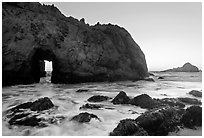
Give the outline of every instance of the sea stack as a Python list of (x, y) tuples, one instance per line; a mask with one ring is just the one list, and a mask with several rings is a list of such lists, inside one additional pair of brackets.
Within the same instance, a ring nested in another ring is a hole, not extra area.
[(199, 72), (199, 69), (195, 66), (188, 62), (189, 63), (186, 63), (181, 67), (170, 69), (163, 71), (166, 72)]
[(85, 19), (80, 21), (72, 17), (66, 17), (53, 5), (41, 5), (40, 3), (18, 2), (13, 3), (11, 2), (4, 2), (2, 5), (2, 79), (3, 85), (27, 84), (40, 82), (42, 61), (45, 60), (52, 61), (53, 69), (51, 79), (51, 83), (70, 83), (91, 82), (108, 81), (131, 80), (138, 80), (143, 79), (148, 76), (148, 71), (144, 54), (138, 45), (124, 28), (112, 24), (104, 25), (99, 24), (91, 26), (85, 23)]

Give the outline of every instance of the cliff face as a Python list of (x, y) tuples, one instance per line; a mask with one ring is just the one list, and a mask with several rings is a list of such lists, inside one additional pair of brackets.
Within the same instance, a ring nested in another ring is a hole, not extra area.
[(195, 66), (189, 63), (185, 63), (182, 67), (175, 68), (167, 70), (164, 71), (166, 72), (199, 72), (199, 69)]
[(134, 41), (129, 33), (125, 29), (118, 26), (109, 24), (107, 25), (102, 25), (98, 24), (93, 26), (86, 25), (83, 19), (79, 21), (71, 17), (66, 17), (60, 13), (60, 11), (54, 6), (41, 5), (40, 3), (3, 3), (2, 7), (2, 71), (3, 85), (24, 84), (39, 82), (40, 78), (41, 60), (53, 61), (53, 68), (51, 81), (54, 83), (73, 83), (95, 81), (137, 80), (142, 79), (147, 76), (147, 67), (144, 55), (139, 46)]

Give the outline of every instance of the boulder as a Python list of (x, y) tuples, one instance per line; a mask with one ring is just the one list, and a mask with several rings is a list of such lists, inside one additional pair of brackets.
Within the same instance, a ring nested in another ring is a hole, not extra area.
[(40, 126), (40, 122), (41, 120), (39, 117), (38, 119), (36, 114), (36, 116), (30, 116), (29, 112), (28, 114), (21, 114), (15, 115), (9, 120), (9, 124), (12, 125), (16, 125), (31, 126)]
[(80, 114), (75, 116), (70, 120), (78, 121), (76, 122), (82, 123), (91, 122), (89, 121), (93, 118), (98, 120), (101, 121), (96, 115), (85, 112), (84, 113), (80, 113)]
[(51, 100), (47, 97), (43, 97), (45, 98), (41, 98), (33, 102), (31, 106), (30, 107), (31, 110), (34, 111), (40, 111), (47, 110), (53, 107), (54, 107), (54, 105)]
[(181, 102), (176, 98), (165, 98), (161, 99), (155, 99), (162, 104), (167, 105), (172, 107), (176, 107), (183, 108), (185, 107), (185, 104)]
[(161, 104), (157, 101), (153, 99), (148, 95), (147, 94), (143, 94), (138, 96), (137, 96), (132, 99), (131, 99), (130, 103), (131, 105), (140, 106), (142, 108), (144, 108), (151, 109), (156, 107)]
[(202, 102), (194, 98), (191, 98), (186, 97), (182, 98), (177, 98), (182, 102), (187, 104), (196, 105), (201, 105), (202, 103)]
[(186, 63), (181, 67), (179, 67), (171, 69), (166, 70), (163, 72), (199, 72), (199, 69), (195, 66), (188, 62)]
[(199, 106), (192, 106), (188, 108), (187, 108), (185, 113), (184, 114), (181, 119), (181, 124), (182, 122), (184, 126), (190, 128), (194, 128), (196, 126), (202, 126), (202, 108)]
[(148, 135), (155, 136), (164, 136), (168, 135), (169, 132), (172, 132), (178, 130), (178, 125), (180, 125), (181, 112), (175, 108), (170, 108), (169, 107), (162, 109), (152, 110), (148, 111), (141, 115), (135, 120), (137, 124), (143, 128), (144, 130), (148, 132)]
[(189, 92), (189, 94), (194, 96), (197, 97), (202, 97), (202, 92), (195, 90), (193, 90)]
[(11, 125), (16, 125), (33, 126), (43, 126), (42, 122), (41, 124), (42, 118), (38, 117), (39, 114), (36, 115), (37, 114), (33, 112), (35, 111), (39, 111), (37, 112), (40, 113), (42, 111), (47, 110), (53, 107), (54, 107), (54, 105), (48, 97), (43, 97), (45, 98), (41, 98), (33, 102), (27, 102), (19, 105), (9, 110), (8, 111), (7, 117), (10, 118), (9, 122), (7, 122)]
[(54, 107), (54, 105), (51, 100), (47, 97), (43, 97), (45, 98), (41, 98), (33, 102), (27, 102), (19, 105), (11, 109), (9, 109), (13, 112), (17, 112), (22, 109), (30, 109), (32, 111), (40, 111), (47, 110), (53, 107)]
[(51, 83), (74, 83), (93, 82), (112, 81), (135, 80), (141, 80), (148, 76), (148, 71), (144, 54), (138, 45), (133, 39), (127, 30), (116, 25), (108, 24), (99, 24), (91, 26), (84, 23), (84, 18), (80, 21), (72, 17), (66, 17), (53, 5), (43, 5), (39, 3), (29, 2), (19, 2), (15, 3), (9, 2), (4, 2), (2, 5), (2, 85), (4, 86), (8, 85), (25, 84), (37, 83), (40, 81), (41, 73), (41, 61), (45, 60), (52, 61), (53, 69), (51, 79)]
[(87, 103), (81, 107), (79, 108), (82, 109), (97, 109), (97, 110), (102, 108), (103, 106), (104, 105), (95, 104), (91, 104)]
[(96, 95), (93, 96), (88, 99), (89, 102), (99, 102), (106, 101), (111, 98), (107, 97), (109, 96)]
[(111, 102), (114, 104), (129, 104), (130, 103), (130, 99), (125, 92), (121, 91)]
[(125, 120), (121, 120), (117, 127), (113, 130), (114, 131), (110, 133), (110, 136), (147, 136), (148, 134), (145, 130), (138, 125), (136, 124), (135, 120), (131, 119), (123, 119)]

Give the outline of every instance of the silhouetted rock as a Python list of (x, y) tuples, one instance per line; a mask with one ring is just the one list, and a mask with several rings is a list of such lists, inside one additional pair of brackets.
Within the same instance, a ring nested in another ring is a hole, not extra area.
[(88, 89), (78, 89), (76, 92), (78, 93), (87, 92), (90, 90)]
[(90, 121), (92, 118), (96, 119), (100, 121), (100, 120), (96, 115), (85, 112), (84, 113), (80, 113), (80, 114), (75, 116), (70, 120), (73, 120), (81, 123), (90, 122)]
[(186, 105), (178, 100), (180, 99), (174, 98), (165, 98), (161, 99), (155, 99), (162, 104), (172, 106), (170, 107), (175, 107), (184, 108), (185, 106)]
[(111, 102), (114, 104), (129, 104), (130, 103), (130, 99), (125, 92), (121, 91)]
[(198, 106), (192, 106), (188, 108), (187, 108), (185, 113), (182, 117), (181, 120), (181, 124), (182, 122), (184, 126), (190, 128), (194, 128), (196, 126), (202, 126), (202, 108)]
[(178, 125), (180, 125), (180, 120), (182, 113), (181, 115), (180, 111), (174, 108), (164, 108), (166, 109), (152, 110), (148, 111), (141, 115), (137, 118), (136, 119), (136, 123), (140, 126), (146, 131), (147, 131), (149, 135), (154, 136), (159, 136), (157, 135), (164, 136), (168, 135), (169, 132), (172, 132), (178, 129)]
[(190, 62), (186, 63), (181, 67), (170, 69), (163, 71), (166, 72), (199, 72), (199, 69), (195, 66), (191, 64), (189, 63)]
[(100, 109), (104, 106), (103, 105), (93, 104), (86, 103), (86, 104), (79, 108), (82, 109)]
[(178, 98), (181, 102), (194, 105), (201, 105), (202, 103), (202, 102), (194, 98), (190, 98), (186, 97), (184, 98)]
[(157, 101), (153, 99), (148, 95), (147, 94), (144, 94), (137, 96), (132, 99), (131, 100), (130, 102), (132, 105), (139, 106), (142, 108), (152, 109), (153, 108), (157, 107), (160, 103)]
[(110, 136), (147, 136), (148, 134), (145, 130), (136, 124), (135, 120), (131, 119), (123, 119), (125, 120), (121, 120), (117, 127), (113, 130), (114, 131), (110, 133)]
[(88, 99), (89, 102), (99, 102), (106, 101), (111, 98), (107, 97), (109, 96), (96, 95), (93, 96)]
[(193, 90), (188, 93), (196, 97), (202, 97), (202, 92), (195, 90)]
[(148, 76), (148, 72), (144, 53), (143, 53), (138, 45), (133, 39), (126, 29), (115, 25), (100, 25), (100, 24), (92, 26), (85, 24), (83, 19), (80, 21), (72, 17), (65, 17), (55, 6), (43, 5), (39, 3), (25, 2), (19, 2), (15, 3), (9, 2), (3, 2), (2, 5), (2, 82), (3, 86), (8, 85), (23, 84), (27, 84), (39, 82), (41, 74), (40, 68), (41, 66), (40, 61), (45, 60), (52, 61), (53, 69), (51, 79), (51, 83), (73, 83), (90, 82), (134, 80), (140, 80)]

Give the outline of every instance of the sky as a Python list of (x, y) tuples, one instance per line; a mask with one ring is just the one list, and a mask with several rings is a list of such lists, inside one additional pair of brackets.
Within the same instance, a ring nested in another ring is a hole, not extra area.
[(67, 17), (71, 16), (78, 19), (85, 18), (85, 22), (93, 25), (99, 22), (102, 24), (107, 24), (109, 23), (118, 25), (125, 28), (131, 35), (134, 40), (140, 47), (144, 53), (149, 71), (159, 71), (176, 67), (180, 67), (187, 62), (189, 62), (194, 65), (201, 69), (202, 69), (202, 6), (201, 2), (194, 3), (186, 2), (163, 2), (165, 3), (157, 2), (127, 2), (129, 3), (121, 2), (105, 2), (75, 2), (63, 2), (59, 3), (55, 2), (52, 3), (44, 2), (44, 4), (53, 4)]

